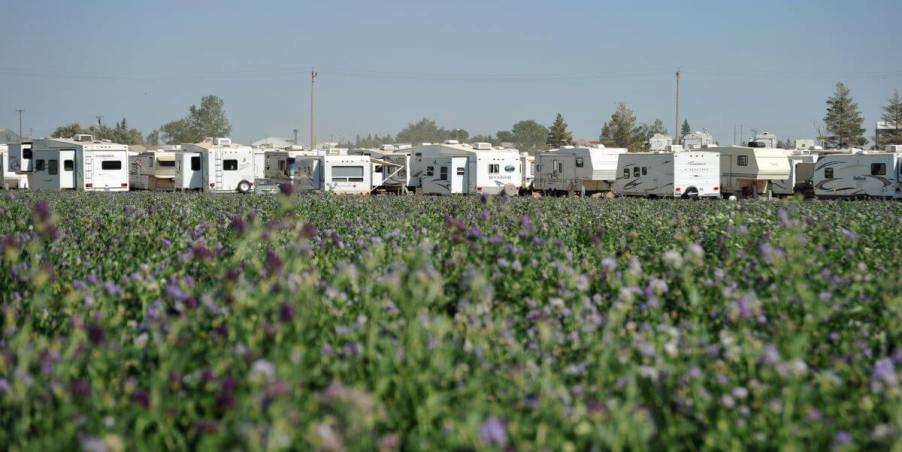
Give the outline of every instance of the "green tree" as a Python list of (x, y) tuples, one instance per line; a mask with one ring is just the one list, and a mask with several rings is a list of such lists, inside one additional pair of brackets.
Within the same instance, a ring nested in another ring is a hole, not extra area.
[(189, 143), (197, 143), (208, 137), (228, 137), (231, 132), (231, 126), (226, 116), (224, 108), (224, 101), (220, 98), (212, 95), (203, 97), (199, 107), (194, 105), (190, 106), (188, 117), (170, 122), (161, 126), (160, 130), (165, 137), (166, 142), (170, 144)]
[(571, 143), (573, 139), (571, 133), (568, 129), (568, 126), (563, 117), (560, 113), (558, 113), (552, 125), (549, 129), (549, 132), (547, 137), (546, 144), (553, 147), (557, 147), (562, 145)]
[(664, 122), (660, 119), (655, 119), (652, 125), (647, 129), (648, 135), (648, 139), (655, 134), (660, 134), (664, 135), (668, 134), (668, 129), (664, 126)]
[[(496, 139), (499, 144), (507, 142), (508, 143), (515, 143), (516, 139), (512, 131), (507, 130), (503, 130), (496, 133)], [(547, 139), (547, 135), (545, 138)]]
[(102, 140), (108, 140), (115, 143), (130, 145), (139, 145), (144, 143), (144, 138), (142, 133), (136, 129), (129, 128), (126, 120), (124, 119), (116, 123), (114, 127), (109, 127), (105, 125), (95, 126), (84, 128), (77, 122), (64, 125), (55, 129), (51, 136), (57, 138), (71, 138), (78, 134), (91, 134), (95, 139)]
[(887, 105), (883, 107), (884, 112), (881, 116), (881, 120), (886, 122), (894, 126), (894, 130), (884, 130), (879, 132), (879, 141), (878, 146), (882, 146), (890, 144), (902, 144), (902, 97), (896, 89), (893, 94), (889, 99)]
[(625, 103), (620, 102), (616, 110), (611, 116), (610, 120), (603, 125), (600, 141), (607, 146), (626, 148), (633, 152), (641, 150), (648, 139), (648, 132), (652, 127), (644, 125), (638, 125), (635, 113), (627, 107)]
[(691, 133), (691, 129), (690, 125), (687, 120), (684, 119), (684, 120), (681, 126), (680, 134), (680, 139), (685, 136)]
[(78, 134), (88, 133), (87, 129), (82, 128), (79, 122), (74, 122), (61, 126), (57, 127), (51, 135), (51, 137), (56, 138), (71, 138)]
[(450, 138), (450, 132), (442, 128), (438, 127), (434, 120), (424, 118), (414, 123), (411, 123), (397, 134), (397, 138), (398, 142), (414, 144), (427, 142), (432, 143), (441, 143)]
[(145, 140), (146, 144), (152, 146), (156, 146), (160, 144), (160, 133), (159, 129), (153, 129), (147, 136)]
[(524, 120), (516, 123), (511, 127), (512, 139), (518, 150), (529, 152), (534, 152), (542, 148), (548, 139), (549, 133), (549, 129), (536, 121), (532, 120)]
[(470, 143), (489, 142), (487, 143), (497, 144), (497, 140), (495, 137), (487, 135), (476, 135), (469, 137), (468, 142)]
[(829, 148), (844, 148), (854, 146), (860, 146), (866, 144), (867, 140), (864, 136), (863, 117), (856, 102), (852, 99), (849, 89), (841, 82), (837, 82), (835, 94), (827, 100), (827, 110), (824, 118), (829, 136), (824, 137), (825, 146)]

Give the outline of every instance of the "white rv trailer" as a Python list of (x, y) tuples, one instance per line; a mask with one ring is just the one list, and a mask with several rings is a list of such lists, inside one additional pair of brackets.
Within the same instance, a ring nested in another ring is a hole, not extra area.
[[(177, 189), (199, 189), (209, 192), (233, 192), (246, 193), (252, 190), (255, 179), (255, 159), (254, 150), (248, 146), (233, 144), (229, 138), (209, 138), (200, 143), (182, 145), (182, 155), (176, 158), (176, 172), (175, 177)], [(197, 165), (190, 159), (194, 157), (200, 157)], [(200, 187), (197, 186), (198, 176), (200, 181)]]
[(624, 153), (619, 156), (616, 179), (613, 184), (613, 192), (619, 196), (634, 196), (680, 198), (689, 198), (720, 197), (720, 158), (717, 152), (703, 151), (688, 151), (672, 153)]
[(32, 145), (33, 167), (34, 171), (28, 174), (30, 187), (34, 190), (43, 191), (74, 190), (79, 191), (129, 191), (128, 156), (128, 145), (95, 140), (92, 135), (81, 134), (69, 139), (52, 138), (33, 140)]
[(404, 150), (399, 150), (393, 145), (385, 145), (378, 149), (355, 149), (348, 152), (352, 155), (362, 155), (371, 157), (372, 169), (372, 186), (374, 190), (397, 193), (407, 193), (410, 186), (410, 168), (411, 156), (409, 152)]
[(176, 155), (174, 152), (158, 151), (149, 151), (134, 155), (129, 157), (130, 166), (129, 175), (131, 188), (135, 190), (160, 190), (175, 189), (174, 183), (176, 170)]
[(13, 172), (20, 173), (27, 173), (33, 171), (32, 156), (32, 142), (23, 142), (21, 143), (13, 143), (7, 145), (7, 149), (9, 161), (9, 167)]
[(628, 151), (623, 148), (606, 148), (602, 146), (590, 147), (580, 147), (566, 146), (561, 148), (538, 154), (536, 165), (537, 175), (532, 187), (536, 190), (547, 192), (581, 192), (590, 193), (606, 191), (610, 191), (611, 185), (617, 177), (618, 159), (620, 155)]
[(301, 156), (296, 158), (296, 166), (294, 178), (294, 183), (296, 188), (303, 191), (322, 191), (339, 194), (369, 194), (372, 189), (372, 162), (370, 156), (358, 155), (322, 155), (320, 156)]
[(265, 178), (265, 165), (266, 155), (269, 151), (263, 148), (254, 148), (254, 171), (255, 169), (254, 178), (259, 179)]
[(519, 151), (515, 149), (501, 149), (493, 148), (490, 143), (461, 144), (453, 139), (441, 144), (420, 145), (412, 149), (413, 157), (411, 161), (411, 183), (416, 184), (417, 190), (427, 194), (499, 194), (503, 192), (512, 195), (518, 192), (522, 185), (521, 158)]
[(739, 197), (745, 197), (768, 193), (771, 189), (771, 181), (784, 180), (790, 177), (791, 170), (785, 150), (773, 148), (759, 148), (736, 146), (727, 146), (725, 147), (709, 147), (704, 150), (720, 153), (721, 191), (724, 196), (735, 195)]
[(521, 191), (526, 190), (532, 190), (536, 173), (536, 157), (526, 152), (521, 152), (520, 154), (522, 181)]
[(807, 196), (813, 196), (813, 189), (812, 180), (815, 168), (815, 164), (818, 159), (818, 154), (800, 150), (787, 150), (786, 153), (790, 167), (790, 176), (786, 179), (772, 181), (772, 191), (774, 195), (783, 196), (789, 196), (798, 193)]
[(5, 189), (12, 189), (10, 188), (21, 189), (28, 188), (28, 180), (27, 175), (18, 173), (11, 168), (10, 156), (6, 144), (0, 144), (0, 178), (0, 188)]
[(859, 152), (851, 154), (835, 154), (822, 156), (817, 162), (813, 180), (815, 196), (819, 198), (853, 198), (858, 197), (902, 199), (902, 153), (874, 152)]

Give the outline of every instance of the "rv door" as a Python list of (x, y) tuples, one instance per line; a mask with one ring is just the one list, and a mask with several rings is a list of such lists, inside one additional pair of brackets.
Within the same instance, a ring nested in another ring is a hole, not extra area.
[(467, 163), (467, 157), (456, 157), (451, 159), (451, 169), (450, 173), (451, 185), (451, 193), (456, 193), (465, 194), (468, 192)]

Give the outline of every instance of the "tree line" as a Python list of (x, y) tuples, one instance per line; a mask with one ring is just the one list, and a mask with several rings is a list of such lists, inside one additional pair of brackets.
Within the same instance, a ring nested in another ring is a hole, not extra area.
[[(438, 142), (453, 140), (467, 143), (488, 142), (495, 145), (510, 144), (522, 151), (535, 152), (573, 142), (572, 134), (562, 115), (558, 113), (550, 125), (546, 126), (534, 120), (520, 120), (507, 129), (498, 131), (493, 135), (472, 135), (463, 128), (442, 128), (433, 120), (425, 118), (409, 124), (396, 134), (357, 136), (355, 142), (340, 144), (349, 147), (377, 147), (384, 144)], [(201, 141), (206, 137), (228, 137), (232, 128), (226, 116), (223, 99), (212, 95), (203, 97), (199, 105), (191, 105), (186, 116), (162, 125), (145, 136), (138, 129), (130, 128), (125, 117), (111, 127), (101, 124), (84, 127), (76, 122), (58, 127), (51, 136), (65, 138), (84, 133), (92, 134), (97, 138), (130, 145), (146, 145), (193, 143)], [(863, 115), (846, 85), (838, 81), (834, 94), (828, 98), (825, 117), (826, 133), (818, 137), (827, 148), (841, 148), (862, 146), (868, 143)], [(657, 134), (668, 134), (662, 119), (656, 119), (650, 123), (639, 123), (635, 112), (621, 101), (608, 120), (603, 123), (598, 141), (608, 147), (618, 147), (638, 151), (646, 149), (650, 138)], [(894, 129), (881, 131), (874, 139), (876, 148), (889, 144), (902, 144), (902, 97), (896, 90), (883, 108), (881, 120), (893, 125)], [(691, 131), (688, 120), (683, 121), (679, 133), (680, 139)], [(787, 138), (777, 143), (782, 147), (791, 147), (791, 140)]]

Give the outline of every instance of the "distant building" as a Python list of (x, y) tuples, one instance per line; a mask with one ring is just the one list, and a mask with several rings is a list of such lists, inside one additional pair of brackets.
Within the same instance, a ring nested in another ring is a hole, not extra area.
[(687, 150), (697, 149), (716, 144), (713, 135), (712, 135), (706, 131), (695, 131), (683, 136), (681, 144)]
[(812, 139), (796, 139), (793, 144), (795, 150), (815, 150), (817, 147), (816, 140)]
[(0, 144), (19, 143), (20, 139), (19, 135), (8, 129), (4, 128), (0, 128)]
[(661, 134), (655, 133), (649, 140), (648, 146), (650, 151), (665, 151), (672, 144), (673, 140), (671, 136), (665, 134)]
[(296, 144), (293, 139), (280, 137), (266, 137), (251, 143), (251, 147), (274, 149), (289, 149), (296, 146)]

